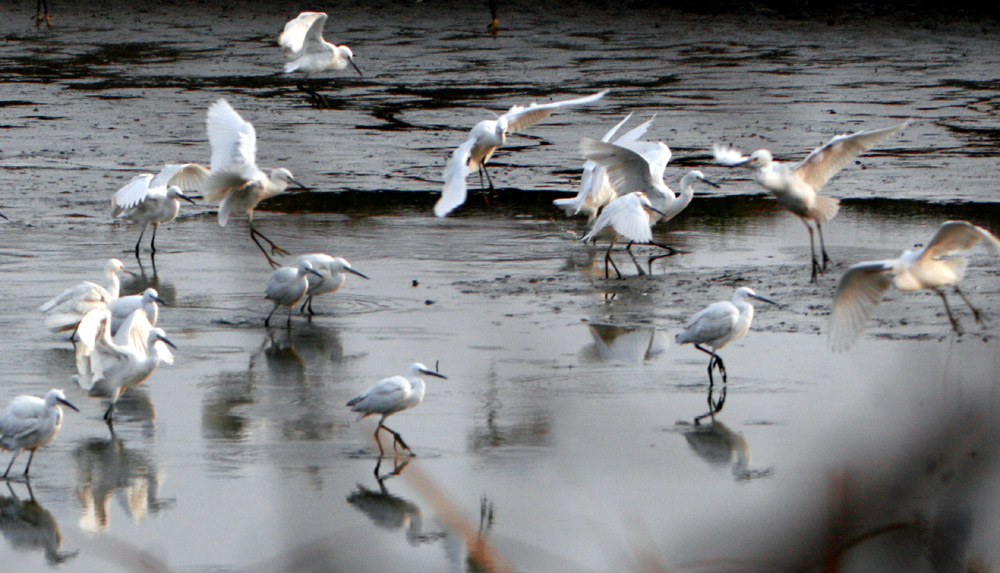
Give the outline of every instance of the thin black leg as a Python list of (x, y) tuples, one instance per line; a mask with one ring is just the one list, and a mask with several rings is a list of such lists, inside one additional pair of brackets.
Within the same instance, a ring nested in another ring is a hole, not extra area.
[(964, 294), (957, 285), (953, 285), (954, 290), (956, 294), (958, 294), (967, 305), (970, 309), (973, 314), (975, 320), (977, 324), (983, 324), (985, 321), (985, 319), (982, 312), (972, 305), (968, 298)]
[(832, 264), (833, 261), (831, 260), (826, 251), (824, 241), (821, 224), (818, 222), (816, 222), (816, 226), (818, 232), (822, 255), (822, 270), (825, 271), (828, 263)]

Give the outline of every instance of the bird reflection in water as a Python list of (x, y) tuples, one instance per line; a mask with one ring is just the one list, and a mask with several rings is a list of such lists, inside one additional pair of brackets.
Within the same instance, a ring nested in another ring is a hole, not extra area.
[(622, 326), (617, 326), (605, 324), (588, 324), (588, 328), (593, 339), (593, 344), (586, 346), (583, 352), (584, 357), (593, 361), (605, 362), (614, 361), (629, 363), (640, 363), (648, 360), (663, 350), (654, 327)]
[(445, 532), (423, 532), (423, 518), (420, 506), (404, 498), (391, 494), (384, 483), (389, 479), (400, 474), (411, 460), (407, 459), (400, 463), (397, 458), (392, 472), (379, 476), (378, 472), (381, 466), (381, 457), (374, 470), (379, 490), (369, 489), (360, 484), (347, 498), (347, 502), (364, 514), (379, 528), (390, 530), (404, 529), (408, 543), (413, 546), (433, 542), (446, 537)]
[(148, 513), (155, 513), (173, 506), (175, 499), (162, 499), (157, 496), (163, 476), (149, 455), (126, 448), (125, 443), (113, 434), (110, 439), (89, 439), (76, 448), (73, 454), (77, 464), (78, 476), (77, 495), (82, 507), (82, 513), (78, 524), (84, 531), (104, 531), (110, 527), (110, 505), (112, 496), (116, 494), (124, 510), (137, 521), (141, 521)]
[(734, 478), (739, 482), (772, 475), (774, 469), (755, 470), (750, 468), (751, 456), (749, 447), (742, 434), (734, 432), (720, 422), (713, 420), (710, 424), (702, 425), (693, 425), (684, 431), (684, 436), (692, 450), (702, 459), (712, 466), (730, 466)]
[(150, 265), (151, 274), (147, 273), (147, 268), (140, 258), (136, 258), (137, 265), (139, 272), (122, 281), (121, 288), (121, 292), (122, 296), (144, 292), (143, 291), (148, 288), (152, 288), (156, 289), (159, 297), (165, 301), (166, 306), (175, 306), (177, 298), (176, 287), (170, 282), (161, 281), (158, 276), (155, 261), (151, 256)]
[(0, 496), (0, 532), (14, 550), (28, 552), (40, 549), (44, 552), (47, 563), (51, 566), (61, 564), (77, 555), (79, 551), (65, 552), (59, 551), (62, 539), (58, 524), (52, 514), (37, 503), (29, 482), (24, 482), (30, 498), (26, 501), (19, 498), (8, 480), (6, 485), (11, 497)]
[[(150, 399), (149, 395), (144, 389), (133, 387), (115, 403), (115, 416), (121, 422), (132, 424), (138, 424), (141, 428), (144, 437), (151, 437), (155, 434), (156, 410)], [(110, 397), (111, 393), (103, 381), (98, 381), (87, 394), (92, 397)], [(108, 425), (109, 430), (114, 434), (114, 426)]]

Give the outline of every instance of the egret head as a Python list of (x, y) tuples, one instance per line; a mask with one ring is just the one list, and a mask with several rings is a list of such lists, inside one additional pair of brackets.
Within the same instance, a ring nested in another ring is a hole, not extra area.
[(62, 404), (78, 412), (79, 412), (78, 408), (67, 400), (64, 393), (61, 389), (51, 389), (46, 395), (45, 400), (46, 406), (54, 406), (58, 404)]
[(407, 370), (408, 377), (414, 377), (420, 373), (444, 379), (447, 379), (447, 377), (428, 368), (421, 363), (417, 362), (410, 365)]
[(718, 188), (719, 185), (710, 180), (708, 180), (700, 170), (693, 170), (689, 172), (682, 178), (681, 185), (682, 190), (685, 189), (695, 181), (701, 181), (714, 187)]
[(341, 257), (335, 257), (330, 267), (336, 272), (343, 272), (345, 271), (356, 275), (366, 279), (370, 279), (367, 276), (359, 271), (355, 270), (347, 260)]
[(311, 274), (316, 276), (322, 279), (323, 278), (322, 274), (317, 271), (313, 266), (311, 262), (307, 260), (303, 260), (298, 264), (299, 274), (303, 276), (307, 274)]
[(306, 186), (294, 179), (293, 175), (288, 169), (282, 168), (276, 168), (271, 170), (270, 179), (283, 190), (287, 189), (288, 184), (291, 183), (297, 186), (297, 190), (310, 190)]
[(348, 46), (340, 46), (337, 48), (340, 53), (340, 56), (345, 59), (356, 70), (359, 75), (363, 77), (363, 74), (354, 61), (353, 51)]
[(156, 341), (164, 343), (176, 349), (176, 345), (170, 341), (167, 337), (165, 331), (161, 328), (157, 327), (151, 330), (151, 335)]
[(154, 288), (150, 287), (143, 291), (142, 298), (146, 301), (150, 301), (155, 302), (161, 304), (167, 304), (158, 295), (158, 291)]
[(115, 274), (120, 273), (124, 273), (135, 276), (133, 275), (135, 274), (125, 269), (124, 265), (120, 259), (114, 258), (107, 261), (106, 268), (107, 272)]
[(733, 298), (735, 299), (744, 300), (747, 298), (751, 298), (777, 306), (777, 303), (769, 299), (756, 294), (754, 290), (749, 287), (740, 287), (736, 292)]
[(169, 186), (167, 189), (167, 199), (181, 199), (193, 204), (196, 202), (191, 198), (184, 194), (182, 190), (177, 186)]
[(767, 149), (761, 149), (752, 153), (747, 163), (749, 166), (762, 168), (770, 165), (773, 161), (773, 156)]

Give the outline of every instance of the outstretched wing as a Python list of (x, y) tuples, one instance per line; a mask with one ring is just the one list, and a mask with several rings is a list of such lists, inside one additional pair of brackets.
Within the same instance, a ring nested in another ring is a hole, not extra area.
[(219, 171), (241, 171), (248, 166), (255, 167), (256, 145), (256, 135), (253, 126), (238, 114), (225, 99), (220, 99), (210, 106), (207, 113), (206, 125), (212, 150), (210, 167), (212, 172)]
[(863, 131), (852, 134), (838, 135), (822, 146), (813, 151), (801, 162), (795, 166), (794, 172), (816, 190), (821, 189), (832, 176), (838, 172), (859, 154), (868, 150), (887, 138), (900, 132), (909, 124), (909, 120), (893, 126), (877, 130)]
[(649, 243), (652, 239), (652, 235), (649, 216), (644, 207), (644, 194), (636, 192), (619, 197), (609, 203), (595, 220), (590, 232), (583, 238), (584, 242), (593, 238), (606, 227), (610, 226), (619, 234), (631, 241), (639, 243)]
[(532, 103), (527, 107), (516, 105), (501, 116), (507, 120), (507, 133), (515, 133), (542, 120), (560, 108), (577, 105), (583, 105), (595, 102), (602, 98), (609, 90), (604, 90), (593, 95), (543, 104)]
[(148, 341), (153, 327), (150, 323), (146, 313), (142, 308), (138, 308), (127, 317), (113, 337), (113, 341), (116, 345), (131, 347), (142, 360), (148, 355), (147, 348)]
[(475, 137), (471, 137), (454, 151), (443, 174), (444, 184), (441, 196), (435, 205), (434, 212), (437, 217), (443, 217), (465, 202), (467, 194), (467, 186), (466, 179), (470, 172), (468, 165), (471, 155), (471, 151), (475, 143)]
[(863, 331), (867, 322), (885, 292), (892, 283), (892, 261), (870, 261), (856, 264), (849, 268), (841, 278), (834, 296), (828, 340), (831, 348), (835, 351), (842, 351), (851, 347)]
[(744, 164), (748, 162), (750, 158), (744, 155), (733, 147), (716, 144), (713, 147), (713, 155), (716, 162), (726, 166), (735, 166)]
[(606, 169), (610, 181), (620, 196), (636, 191), (644, 191), (650, 189), (653, 185), (649, 163), (644, 156), (631, 149), (612, 144), (600, 142), (590, 138), (584, 138), (581, 142), (581, 151), (587, 159), (592, 160)]
[(327, 19), (327, 14), (323, 12), (313, 12), (308, 11), (300, 13), (295, 19), (288, 22), (279, 36), (279, 45), (292, 54), (296, 55), (310, 42), (323, 42), (322, 31)]
[(167, 164), (152, 180), (150, 187), (156, 188), (160, 187), (177, 186), (183, 191), (191, 191), (199, 189), (209, 174), (208, 169), (201, 165), (196, 163), (187, 163), (183, 164)]
[(117, 216), (125, 210), (133, 207), (143, 202), (146, 198), (154, 176), (148, 173), (144, 173), (135, 177), (127, 184), (116, 192), (113, 199), (113, 211), (112, 216)]
[(933, 238), (927, 245), (920, 257), (934, 259), (970, 249), (981, 240), (987, 240), (1000, 255), (1000, 240), (987, 230), (966, 221), (947, 221), (941, 225)]

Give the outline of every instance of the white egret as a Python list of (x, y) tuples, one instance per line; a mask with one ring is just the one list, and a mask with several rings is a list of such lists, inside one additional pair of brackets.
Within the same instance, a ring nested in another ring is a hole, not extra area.
[(21, 451), (26, 449), (31, 451), (23, 476), (27, 478), (33, 458), (37, 449), (53, 441), (61, 429), (63, 414), (60, 403), (78, 412), (78, 408), (67, 400), (62, 390), (52, 388), (44, 398), (27, 395), (18, 396), (10, 404), (0, 420), (0, 444), (4, 449), (14, 451), (13, 456), (2, 478), (6, 479), (12, 466)]
[(117, 401), (126, 390), (141, 383), (150, 377), (160, 362), (173, 364), (173, 355), (168, 347), (177, 348), (167, 337), (163, 329), (155, 327), (150, 323), (144, 310), (140, 308), (134, 311), (121, 326), (112, 339), (111, 332), (112, 312), (107, 309), (96, 309), (88, 312), (81, 322), (77, 332), (79, 339), (76, 351), (76, 359), (78, 374), (75, 378), (80, 387), (88, 391), (97, 386), (111, 395), (111, 402), (103, 417), (111, 425), (113, 411)]
[[(309, 285), (306, 294), (306, 298), (299, 312), (305, 313), (307, 308), (310, 315), (313, 315), (312, 302), (314, 296), (337, 291), (344, 283), (346, 279), (346, 273), (351, 273), (366, 279), (370, 278), (359, 271), (355, 270), (347, 260), (341, 257), (336, 257), (323, 253), (302, 254), (295, 261), (295, 265), (304, 260), (310, 262), (315, 273), (309, 273), (306, 277)], [(315, 278), (317, 273), (320, 278)]]
[[(713, 148), (716, 161), (727, 166), (745, 165), (756, 169), (754, 176), (755, 181), (773, 194), (781, 206), (800, 217), (809, 232), (812, 260), (812, 272), (810, 282), (816, 282), (818, 272), (826, 269), (828, 262), (832, 262), (825, 249), (821, 225), (835, 217), (839, 210), (839, 199), (817, 194), (833, 176), (861, 153), (870, 149), (882, 141), (902, 131), (911, 122), (905, 121), (891, 127), (836, 136), (824, 145), (814, 150), (802, 161), (792, 165), (773, 160), (771, 152), (765, 149), (756, 150), (748, 157), (731, 148), (717, 145)], [(810, 221), (815, 224), (819, 237), (822, 255), (822, 267), (818, 261), (815, 252), (813, 230)]]
[(853, 345), (864, 329), (865, 325), (891, 283), (904, 292), (931, 290), (940, 296), (953, 329), (960, 333), (959, 325), (948, 304), (943, 288), (950, 285), (971, 310), (977, 323), (982, 321), (981, 313), (970, 302), (956, 284), (963, 278), (967, 263), (967, 257), (952, 255), (971, 248), (981, 241), (987, 241), (1000, 255), (1000, 239), (988, 231), (966, 221), (948, 221), (942, 224), (930, 242), (921, 249), (905, 251), (898, 259), (862, 262), (851, 266), (839, 281), (834, 297), (829, 335), (830, 346), (836, 351), (845, 350)]
[(616, 198), (608, 204), (594, 221), (588, 234), (581, 239), (584, 242), (593, 240), (609, 226), (614, 230), (605, 257), (605, 277), (609, 277), (608, 264), (615, 268), (618, 278), (622, 278), (620, 271), (611, 258), (612, 248), (619, 237), (624, 237), (629, 240), (629, 248), (632, 243), (650, 244), (652, 240), (652, 217), (656, 214), (663, 214), (654, 208), (646, 194), (640, 191), (636, 191)]
[(159, 224), (173, 221), (178, 214), (181, 199), (194, 205), (194, 201), (183, 192), (199, 189), (209, 173), (208, 169), (196, 163), (168, 164), (156, 175), (146, 173), (136, 176), (125, 186), (116, 192), (112, 200), (112, 216), (143, 225), (135, 247), (135, 255), (139, 257), (139, 247), (145, 231), (149, 225), (153, 224), (153, 232), (151, 240), (151, 251), (155, 254), (155, 238)]
[(224, 98), (211, 105), (207, 113), (207, 129), (212, 150), (210, 172), (203, 185), (204, 197), (210, 202), (219, 203), (218, 223), (225, 226), (231, 213), (241, 211), (247, 214), (251, 238), (264, 254), (272, 268), (278, 266), (256, 238), (260, 237), (271, 246), (271, 254), (289, 254), (254, 228), (253, 222), (253, 210), (260, 201), (285, 192), (291, 182), (304, 189), (303, 185), (295, 180), (291, 172), (283, 168), (272, 169), (268, 175), (256, 165), (256, 135), (253, 126), (239, 115)]
[(383, 428), (394, 436), (393, 446), (395, 451), (397, 443), (407, 450), (412, 452), (399, 433), (385, 426), (384, 422), (387, 417), (397, 412), (415, 407), (421, 403), (425, 393), (425, 382), (417, 375), (422, 373), (428, 375), (446, 379), (444, 375), (429, 369), (420, 362), (409, 365), (404, 376), (399, 375), (380, 380), (366, 392), (348, 401), (346, 405), (351, 407), (352, 411), (360, 413), (359, 420), (374, 414), (381, 414), (374, 436), (381, 455), (385, 455), (379, 437), (379, 433)]
[(112, 313), (111, 332), (112, 336), (117, 333), (120, 327), (136, 309), (143, 309), (150, 324), (155, 327), (158, 319), (158, 304), (167, 304), (158, 296), (158, 292), (155, 288), (149, 287), (139, 294), (120, 297), (112, 302), (108, 307)]
[(323, 280), (323, 276), (314, 269), (312, 263), (307, 259), (299, 260), (295, 267), (283, 267), (273, 272), (268, 281), (266, 288), (266, 298), (274, 302), (274, 306), (264, 321), (265, 327), (269, 326), (269, 321), (275, 310), (282, 305), (289, 307), (287, 326), (290, 328), (292, 309), (305, 295), (310, 285), (305, 275), (311, 274)]
[(119, 297), (120, 287), (118, 273), (134, 274), (127, 270), (119, 259), (113, 258), (108, 260), (105, 266), (105, 271), (108, 282), (107, 287), (88, 281), (84, 281), (56, 296), (39, 307), (40, 312), (46, 314), (45, 325), (53, 332), (57, 332), (75, 329), (86, 312), (98, 308), (105, 308)]
[[(612, 201), (618, 194), (608, 178), (605, 168), (599, 165), (595, 161), (587, 159), (583, 166), (579, 192), (575, 197), (557, 199), (553, 200), (553, 204), (563, 209), (567, 215), (576, 215), (582, 211), (586, 213), (589, 220), (593, 220), (597, 215), (599, 210)], [(623, 146), (639, 140), (653, 123), (652, 118), (614, 140), (615, 145)], [(618, 130), (629, 120), (632, 114), (629, 114), (602, 137), (601, 141), (607, 143), (616, 135)]]
[[(730, 301), (717, 301), (695, 314), (675, 337), (676, 344), (693, 343), (697, 349), (710, 355), (708, 374), (710, 382), (709, 395), (709, 405), (710, 411), (707, 415), (713, 415), (721, 409), (722, 401), (713, 405), (711, 390), (714, 385), (713, 368), (717, 366), (722, 376), (724, 385), (728, 380), (724, 364), (717, 352), (731, 341), (741, 338), (748, 332), (754, 313), (754, 308), (749, 299), (754, 299), (776, 305), (774, 301), (758, 295), (749, 287), (739, 287)], [(707, 345), (711, 350), (702, 346)], [(699, 416), (696, 421), (703, 417)]]
[(508, 134), (515, 133), (535, 124), (563, 107), (593, 103), (602, 98), (608, 92), (605, 90), (589, 96), (543, 104), (532, 103), (527, 107), (515, 105), (496, 119), (481, 121), (473, 127), (467, 140), (454, 151), (443, 174), (444, 184), (441, 196), (434, 208), (435, 215), (442, 218), (466, 201), (467, 187), (466, 179), (473, 169), (479, 170), (482, 186), (482, 178), (484, 173), (490, 189), (494, 188), (485, 166), (497, 147), (504, 144)]
[(284, 67), (284, 73), (290, 73), (298, 71), (310, 73), (333, 69), (342, 70), (349, 64), (361, 75), (363, 75), (355, 63), (353, 53), (346, 45), (336, 45), (325, 40), (322, 34), (328, 15), (324, 12), (305, 11), (287, 23), (279, 36), (279, 44), (292, 59)]

